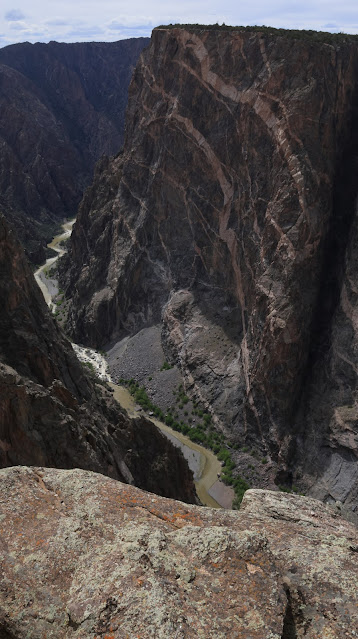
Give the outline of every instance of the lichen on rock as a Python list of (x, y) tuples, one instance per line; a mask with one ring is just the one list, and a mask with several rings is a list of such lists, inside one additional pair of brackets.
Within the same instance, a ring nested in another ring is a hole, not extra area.
[(240, 512), (205, 509), (162, 498), (97, 474), (79, 470), (66, 471), (53, 469), (20, 467), (0, 470), (1, 538), (0, 635), (14, 639), (37, 639), (42, 636), (55, 639), (123, 639), (130, 637), (165, 639), (225, 639), (229, 636), (248, 639), (285, 639), (295, 637), (342, 639), (356, 637), (357, 620), (358, 530), (316, 500), (254, 489), (247, 492)]

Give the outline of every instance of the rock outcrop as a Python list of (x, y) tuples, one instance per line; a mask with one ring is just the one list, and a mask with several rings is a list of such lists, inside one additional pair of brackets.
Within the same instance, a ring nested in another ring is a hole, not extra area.
[(195, 495), (192, 474), (180, 452), (145, 418), (131, 420), (113, 399), (110, 392), (87, 374), (75, 354), (70, 343), (65, 337), (51, 316), (19, 244), (4, 219), (0, 217), (0, 467), (16, 465), (45, 465), (64, 468), (78, 467), (99, 472), (157, 493), (195, 503)]
[(15, 639), (53, 639), (122, 639), (139, 637), (143, 639), (228, 639), (302, 639), (353, 639), (358, 636), (357, 561), (358, 531), (317, 500), (257, 490), (246, 492), (240, 513), (205, 509), (158, 497), (93, 473), (39, 468), (10, 468), (0, 471), (1, 534), (0, 637)]
[(130, 78), (140, 52), (149, 42), (149, 38), (135, 38), (112, 43), (83, 43), (69, 44), (53, 42), (32, 44), (26, 43), (8, 46), (0, 50), (0, 202), (17, 231), (32, 261), (39, 263), (44, 261), (44, 248), (53, 235), (53, 230), (64, 217), (74, 216), (84, 189), (92, 178), (94, 165), (101, 155), (117, 153), (123, 143), (124, 119)]
[(210, 406), (217, 424), (239, 442), (263, 450), (277, 465), (277, 483), (297, 481), (324, 499), (341, 499), (357, 509), (357, 416), (356, 257), (354, 241), (349, 244), (349, 233), (356, 226), (358, 105), (356, 86), (358, 74), (358, 45), (354, 38), (320, 41), (308, 36), (299, 38), (269, 32), (188, 28), (160, 29), (153, 31), (151, 46), (141, 56), (131, 84), (123, 155), (99, 169), (81, 206), (63, 276), (72, 307), (67, 328), (79, 340), (99, 346), (162, 320), (163, 344), (169, 359), (180, 366), (188, 393)]

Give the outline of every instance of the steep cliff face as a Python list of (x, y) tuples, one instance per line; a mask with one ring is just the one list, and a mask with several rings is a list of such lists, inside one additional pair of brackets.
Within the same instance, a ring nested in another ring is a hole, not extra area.
[(51, 466), (66, 468), (78, 467), (99, 472), (157, 493), (191, 502), (196, 501), (192, 476), (182, 455), (152, 424), (143, 418), (131, 420), (112, 398), (111, 393), (85, 373), (70, 344), (49, 314), (47, 307), (18, 243), (2, 216), (0, 218), (0, 466), (45, 464)]
[[(325, 449), (328, 461), (336, 450), (340, 460), (347, 455), (357, 469), (357, 427), (355, 407), (342, 412), (331, 425), (322, 414), (321, 435), (315, 440), (314, 398), (310, 403), (313, 367), (325, 372), (330, 365), (329, 385), (322, 381), (327, 398), (348, 386), (346, 401), (352, 406), (357, 362), (341, 361), (338, 344), (341, 339), (349, 351), (355, 323), (342, 282), (348, 237), (354, 215), (357, 118), (358, 45), (354, 42), (326, 43), (256, 32), (183, 29), (155, 29), (150, 47), (141, 57), (131, 84), (124, 154), (99, 172), (81, 207), (73, 235), (71, 251), (65, 264), (67, 292), (73, 302), (68, 327), (77, 338), (97, 346), (161, 320), (164, 346), (169, 357), (180, 365), (188, 392), (209, 403), (220, 425), (242, 441), (268, 450), (281, 468), (284, 481), (293, 479), (289, 464), (305, 458), (308, 438), (311, 454), (303, 472), (313, 472), (312, 485), (323, 470), (313, 459)], [(322, 361), (331, 342), (337, 342), (332, 359)], [(338, 358), (345, 371), (340, 382), (335, 381)], [(333, 318), (342, 289), (341, 318)], [(344, 339), (338, 325), (346, 321)], [(325, 488), (325, 497), (332, 486), (332, 477)], [(345, 500), (355, 482), (351, 478)], [(354, 297), (354, 279), (348, 294)]]
[[(358, 218), (357, 201), (340, 208), (342, 212), (354, 209), (353, 223), (345, 229), (343, 224), (335, 230), (334, 241), (342, 240), (346, 234), (346, 250), (339, 261), (335, 253), (329, 255), (324, 272), (324, 280), (321, 291), (328, 302), (328, 308), (323, 304), (318, 310), (317, 326), (320, 330), (311, 353), (307, 382), (296, 420), (297, 435), (292, 453), (293, 464), (298, 461), (301, 475), (305, 478), (312, 495), (328, 501), (337, 500), (344, 502), (358, 514), (358, 396), (357, 392), (358, 352), (358, 326), (357, 322), (358, 304), (357, 290), (358, 278), (357, 248), (358, 244)], [(351, 184), (356, 185), (358, 162), (353, 159), (351, 168), (346, 166), (347, 173), (351, 172), (352, 180)], [(330, 296), (336, 296), (339, 292), (332, 313)], [(327, 313), (332, 322), (326, 325)], [(349, 193), (349, 185), (343, 184), (347, 189)]]
[(2, 637), (37, 639), (45, 635), (49, 639), (121, 639), (139, 637), (143, 639), (224, 639), (228, 637), (248, 639), (355, 639), (357, 635), (358, 531), (316, 500), (256, 490), (247, 492), (240, 513), (199, 508), (154, 496), (93, 473), (39, 468), (11, 468), (0, 471), (1, 534), (0, 631)]
[(9, 46), (0, 50), (0, 187), (1, 201), (9, 219), (14, 224), (32, 260), (38, 263), (44, 260), (44, 246), (51, 237), (51, 231), (60, 220), (74, 215), (84, 189), (91, 179), (94, 165), (101, 155), (117, 153), (123, 142), (124, 119), (129, 81), (140, 52), (149, 41), (146, 37), (111, 43), (89, 43), (67, 44), (52, 42), (48, 44), (38, 43), (34, 45), (27, 43)]

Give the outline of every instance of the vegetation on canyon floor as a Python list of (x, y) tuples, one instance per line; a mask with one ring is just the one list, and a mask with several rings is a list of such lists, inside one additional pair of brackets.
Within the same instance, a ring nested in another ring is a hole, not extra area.
[[(186, 421), (180, 420), (175, 407), (171, 407), (165, 412), (158, 406), (151, 401), (144, 387), (139, 385), (134, 379), (126, 380), (122, 378), (119, 383), (126, 386), (136, 402), (145, 411), (152, 414), (172, 429), (185, 435), (193, 442), (212, 450), (223, 464), (220, 479), (227, 485), (232, 486), (235, 493), (233, 508), (238, 510), (246, 490), (250, 488), (249, 484), (241, 477), (233, 472), (236, 465), (232, 457), (227, 439), (224, 434), (215, 430), (210, 414), (205, 412), (199, 404), (194, 401), (192, 415), (200, 419), (199, 423), (192, 424), (192, 417), (188, 417)], [(182, 385), (180, 385), (174, 396), (178, 408), (182, 408), (189, 402)]]

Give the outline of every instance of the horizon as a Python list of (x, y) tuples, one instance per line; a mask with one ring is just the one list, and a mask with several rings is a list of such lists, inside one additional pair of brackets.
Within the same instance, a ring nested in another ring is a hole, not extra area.
[(269, 6), (262, 0), (243, 0), (239, 8), (232, 0), (222, 0), (217, 10), (217, 3), (210, 0), (183, 1), (180, 6), (168, 10), (168, 5), (161, 0), (154, 0), (150, 7), (150, 15), (148, 15), (148, 6), (141, 0), (134, 0), (129, 9), (116, 0), (104, 0), (100, 5), (94, 0), (79, 0), (75, 5), (69, 0), (54, 0), (44, 9), (39, 0), (18, 0), (14, 6), (13, 0), (4, 0), (3, 11), (0, 15), (0, 47), (26, 42), (34, 43), (55, 41), (64, 43), (87, 42), (113, 42), (136, 37), (150, 37), (153, 29), (159, 25), (180, 24), (225, 24), (232, 27), (263, 26), (280, 29), (310, 30), (334, 33), (358, 34), (358, 10), (354, 0), (345, 0), (338, 5), (333, 1), (314, 0), (305, 3), (289, 2), (282, 0), (272, 0)]
[[(61, 44), (114, 44), (122, 41), (125, 42), (126, 40), (143, 38), (150, 39), (153, 31), (157, 29), (171, 28), (190, 27), (214, 27), (217, 23), (212, 24), (186, 23), (176, 23), (178, 24), (158, 25), (153, 28), (149, 36), (133, 36), (133, 35), (115, 40), (81, 40), (65, 41), (61, 40), (35, 41), (32, 42), (27, 40), (23, 41), (15, 42), (5, 45), (0, 45), (0, 49), (13, 46), (25, 44), (37, 45), (38, 44), (48, 44), (52, 43)], [(221, 25), (218, 24), (219, 29), (233, 30), (238, 30), (242, 29), (246, 31), (250, 32), (250, 29), (257, 32), (261, 29), (264, 30), (277, 32), (281, 31), (286, 32), (292, 31), (294, 33), (298, 31), (304, 33), (320, 33), (329, 35), (334, 35), (351, 37), (358, 36), (358, 33), (352, 33), (344, 32), (301, 29), (274, 27), (271, 25), (228, 25), (224, 23)]]

